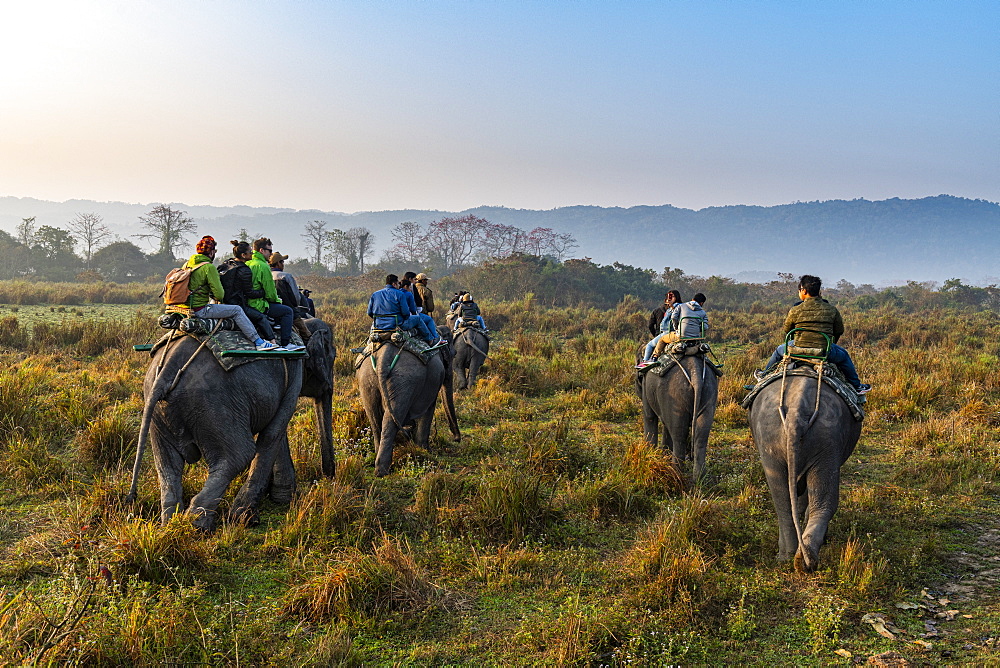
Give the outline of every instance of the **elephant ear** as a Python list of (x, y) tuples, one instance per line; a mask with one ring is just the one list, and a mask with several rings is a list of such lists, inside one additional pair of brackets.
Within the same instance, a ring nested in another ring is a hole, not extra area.
[(306, 346), (309, 355), (305, 360), (305, 372), (316, 381), (321, 392), (328, 392), (332, 390), (333, 384), (333, 366), (336, 354), (332, 341), (332, 333), (328, 325), (321, 321), (314, 323), (307, 321), (311, 334)]

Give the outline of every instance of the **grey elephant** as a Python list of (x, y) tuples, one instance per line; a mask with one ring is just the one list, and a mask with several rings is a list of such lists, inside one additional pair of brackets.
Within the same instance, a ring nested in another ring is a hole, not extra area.
[(718, 377), (715, 369), (703, 354), (662, 356), (670, 360), (667, 365), (638, 373), (636, 383), (642, 406), (644, 437), (649, 444), (657, 445), (661, 421), (663, 426), (662, 448), (671, 453), (676, 467), (682, 471), (687, 460), (693, 463), (692, 479), (696, 484), (704, 474), (707, 445), (718, 401)]
[[(390, 341), (382, 344), (373, 354), (360, 356), (356, 364), (356, 377), (362, 401), (376, 444), (376, 476), (382, 477), (388, 474), (391, 467), (396, 436), (401, 429), (412, 430), (412, 438), (418, 446), (427, 447), (438, 394), (442, 393), (449, 427), (456, 442), (462, 440), (454, 404), (450, 347), (441, 349), (424, 364), (415, 354), (401, 348)], [(450, 335), (446, 328), (439, 326), (439, 332), (447, 339)]]
[(489, 353), (490, 340), (482, 330), (476, 327), (462, 327), (455, 337), (454, 344), (454, 361), (453, 365), (456, 381), (456, 388), (460, 390), (473, 387), (476, 383), (480, 369), (487, 358)]
[[(827, 382), (819, 383), (814, 375), (789, 375), (762, 387), (750, 406), (749, 420), (752, 436), (758, 448), (778, 521), (779, 537), (778, 559), (784, 562), (794, 558), (795, 569), (811, 573), (818, 566), (819, 550), (825, 539), (828, 526), (839, 504), (840, 468), (852, 453), (861, 433), (862, 424), (847, 402)], [(817, 386), (820, 392), (817, 404)]]
[(306, 320), (311, 335), (307, 345), (308, 359), (257, 359), (226, 371), (211, 353), (195, 338), (182, 335), (155, 350), (143, 386), (145, 402), (131, 487), (127, 500), (134, 502), (142, 457), (147, 441), (152, 447), (160, 488), (161, 521), (165, 523), (183, 504), (182, 476), (185, 465), (205, 458), (209, 473), (204, 485), (187, 506), (196, 526), (209, 532), (217, 526), (220, 501), (234, 478), (250, 467), (250, 474), (236, 497), (231, 513), (234, 518), (250, 521), (255, 520), (258, 503), (269, 488), (273, 501), (287, 503), (295, 492), (295, 476), (287, 436), (287, 425), (296, 409), (299, 393), (314, 398), (325, 475), (333, 475), (335, 464), (331, 435), (332, 367), (336, 354), (330, 329), (321, 319)]

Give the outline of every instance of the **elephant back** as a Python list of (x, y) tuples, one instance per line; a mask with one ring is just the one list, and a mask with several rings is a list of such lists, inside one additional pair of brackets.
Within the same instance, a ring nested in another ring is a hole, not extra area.
[[(833, 390), (845, 403), (856, 421), (861, 422), (865, 416), (864, 405), (866, 397), (857, 393), (834, 364), (822, 364), (822, 382)], [(779, 364), (773, 372), (758, 382), (750, 391), (740, 404), (746, 411), (751, 409), (756, 399), (765, 388), (777, 383), (788, 382), (788, 377), (817, 379), (819, 376), (812, 364), (800, 364), (787, 367)]]

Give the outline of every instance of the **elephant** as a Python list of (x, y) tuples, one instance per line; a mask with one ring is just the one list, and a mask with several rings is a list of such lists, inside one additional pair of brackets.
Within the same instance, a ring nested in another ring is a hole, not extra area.
[(642, 406), (644, 437), (649, 444), (658, 445), (660, 421), (664, 427), (662, 446), (665, 451), (671, 452), (675, 466), (681, 471), (686, 460), (693, 460), (693, 482), (700, 481), (704, 473), (706, 450), (718, 399), (718, 377), (703, 354), (670, 356), (676, 361), (660, 376), (657, 369), (637, 373), (636, 383)]
[[(761, 389), (750, 407), (749, 419), (752, 436), (757, 445), (778, 520), (779, 540), (778, 561), (787, 561), (793, 558), (796, 570), (807, 573), (815, 570), (828, 526), (839, 504), (840, 468), (852, 453), (861, 434), (861, 422), (855, 418), (847, 404), (830, 385), (811, 376), (787, 375), (782, 381), (775, 381)], [(821, 388), (817, 405), (817, 385)]]
[(488, 357), (490, 341), (483, 331), (475, 327), (463, 327), (456, 336), (454, 343), (454, 371), (456, 379), (456, 386), (459, 390), (473, 387), (476, 383), (481, 366)]
[(161, 521), (165, 524), (183, 503), (182, 476), (185, 465), (204, 457), (210, 473), (201, 491), (192, 498), (187, 508), (197, 528), (211, 532), (218, 523), (218, 504), (234, 478), (250, 467), (250, 474), (237, 495), (230, 515), (237, 520), (255, 521), (259, 501), (270, 487), (271, 500), (287, 504), (295, 492), (295, 476), (287, 436), (287, 425), (295, 410), (300, 394), (314, 399), (325, 475), (333, 476), (335, 466), (331, 428), (334, 349), (330, 327), (320, 319), (307, 319), (306, 324), (312, 334), (306, 345), (308, 359), (257, 359), (226, 371), (198, 339), (183, 335), (154, 350), (143, 384), (145, 401), (131, 488), (126, 501), (135, 501), (142, 458), (147, 441), (151, 444), (160, 486)]
[[(383, 344), (369, 357), (360, 357), (356, 365), (356, 378), (363, 405), (371, 427), (373, 438), (377, 438), (376, 477), (382, 477), (388, 474), (391, 467), (396, 436), (401, 429), (408, 429), (413, 425), (413, 439), (418, 446), (427, 447), (438, 393), (443, 392), (446, 416), (455, 442), (461, 442), (461, 436), (454, 404), (450, 347), (442, 348), (424, 364), (415, 354), (400, 348), (390, 341)], [(450, 334), (445, 327), (438, 327), (443, 338), (450, 339)]]

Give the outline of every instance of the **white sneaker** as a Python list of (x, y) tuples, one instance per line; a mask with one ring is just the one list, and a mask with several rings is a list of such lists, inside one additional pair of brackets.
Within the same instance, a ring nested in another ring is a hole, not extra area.
[(292, 343), (290, 343), (283, 347), (286, 351), (298, 351), (303, 350), (306, 348), (304, 345), (300, 345)]
[(286, 349), (281, 347), (274, 343), (267, 341), (265, 341), (255, 347), (257, 351), (263, 351), (270, 352), (283, 351)]

